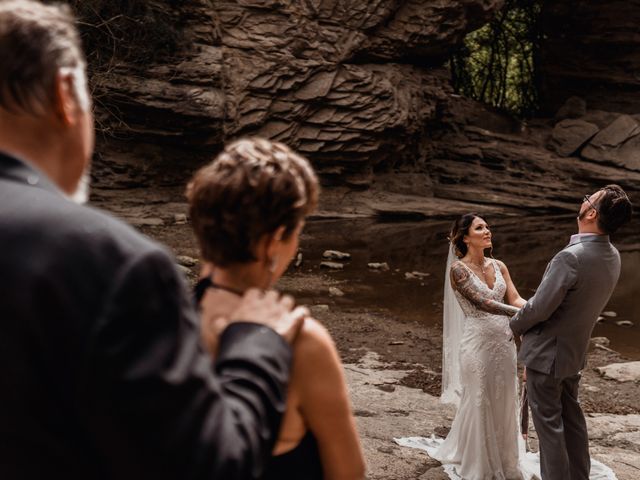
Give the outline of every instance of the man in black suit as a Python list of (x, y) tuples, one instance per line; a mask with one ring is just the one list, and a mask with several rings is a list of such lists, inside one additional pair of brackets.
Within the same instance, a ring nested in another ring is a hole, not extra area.
[(222, 336), (216, 364), (200, 349), (197, 318), (190, 299), (172, 259), (164, 249), (111, 216), (71, 201), (87, 195), (83, 190), (93, 149), (93, 122), (78, 34), (68, 9), (27, 0), (7, 0), (0, 3), (0, 476), (4, 480), (42, 478), (55, 474), (67, 479), (256, 479), (274, 444), (283, 410), (291, 357), (290, 344), (303, 321), (304, 309), (293, 309), (292, 299), (250, 291)]

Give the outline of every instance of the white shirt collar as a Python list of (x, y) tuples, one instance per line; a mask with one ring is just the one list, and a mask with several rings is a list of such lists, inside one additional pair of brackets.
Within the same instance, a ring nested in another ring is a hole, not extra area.
[(581, 234), (576, 234), (572, 235), (570, 239), (570, 243), (573, 243), (585, 237), (593, 236), (597, 236), (600, 234), (594, 233), (583, 233)]

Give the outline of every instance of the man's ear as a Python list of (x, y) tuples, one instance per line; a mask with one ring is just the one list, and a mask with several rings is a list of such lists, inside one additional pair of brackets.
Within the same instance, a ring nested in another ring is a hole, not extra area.
[(78, 121), (77, 116), (80, 109), (73, 85), (74, 79), (72, 73), (68, 72), (58, 72), (55, 78), (55, 87), (54, 110), (59, 120), (66, 126), (73, 126)]

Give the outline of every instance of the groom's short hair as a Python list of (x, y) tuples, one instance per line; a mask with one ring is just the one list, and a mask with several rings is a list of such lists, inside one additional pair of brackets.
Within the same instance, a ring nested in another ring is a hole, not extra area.
[(632, 213), (632, 206), (628, 197), (622, 188), (617, 184), (608, 185), (601, 189), (602, 193), (599, 198), (597, 204), (597, 209), (598, 213), (597, 220), (598, 227), (606, 234), (612, 234), (631, 219)]

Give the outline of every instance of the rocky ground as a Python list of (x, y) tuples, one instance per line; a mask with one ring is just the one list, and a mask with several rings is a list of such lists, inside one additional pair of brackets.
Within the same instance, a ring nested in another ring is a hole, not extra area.
[[(311, 307), (312, 314), (327, 326), (335, 340), (343, 360), (359, 429), (368, 464), (368, 478), (377, 480), (426, 479), (445, 479), (446, 475), (438, 463), (419, 451), (397, 446), (393, 441), (393, 437), (412, 436), (447, 435), (455, 410), (439, 403), (441, 359), (441, 328), (438, 324), (427, 326), (413, 315), (405, 318), (387, 305), (354, 301), (356, 294), (376, 288), (362, 283), (336, 278), (332, 271), (315, 268), (291, 268), (278, 286)], [(605, 338), (592, 346), (582, 383), (581, 397), (590, 430), (592, 455), (613, 469), (620, 480), (640, 479), (640, 387), (637, 380), (622, 382), (603, 376), (595, 368), (630, 360), (609, 349)], [(197, 277), (198, 265), (188, 259), (197, 259), (197, 247), (191, 235), (180, 190), (170, 189), (135, 193), (99, 192), (94, 203), (108, 208), (137, 226), (145, 233), (168, 245), (183, 264), (182, 268), (191, 282)], [(530, 440), (531, 449), (538, 449), (534, 430)]]
[[(422, 326), (400, 324), (382, 312), (346, 312), (338, 307), (335, 311), (314, 308), (314, 314), (325, 322), (335, 337), (346, 363), (345, 367), (352, 394), (355, 412), (365, 448), (371, 479), (437, 479), (446, 478), (439, 464), (420, 452), (394, 445), (391, 438), (403, 436), (415, 436), (446, 435), (454, 414), (454, 409), (439, 403), (440, 381), (441, 330), (425, 330)], [(595, 367), (625, 360), (616, 353), (596, 348), (590, 352), (589, 366), (584, 372), (581, 395), (588, 422), (593, 456), (611, 467), (620, 479), (637, 479), (640, 472), (640, 404), (638, 400), (638, 383), (622, 382), (604, 378), (595, 371)], [(532, 429), (530, 446), (537, 451), (537, 437)]]
[[(447, 479), (438, 462), (419, 451), (397, 446), (392, 441), (393, 437), (446, 435), (454, 414), (454, 409), (439, 403), (442, 333), (440, 328), (426, 328), (418, 322), (403, 322), (384, 309), (343, 306), (340, 301), (324, 298), (327, 287), (325, 281), (293, 274), (281, 283), (288, 290), (309, 296), (309, 286), (318, 283), (317, 298), (324, 302), (311, 308), (314, 316), (325, 323), (336, 341), (344, 362), (358, 424), (367, 458), (370, 479), (383, 480), (416, 479)], [(588, 366), (583, 373), (581, 400), (587, 416), (593, 456), (611, 467), (620, 480), (638, 479), (640, 475), (640, 387), (637, 381), (620, 382), (602, 376), (596, 371), (597, 367), (628, 360), (613, 351), (594, 345), (589, 355)], [(537, 438), (532, 428), (530, 447), (537, 451)], [(341, 285), (342, 290), (349, 293), (349, 286)]]

